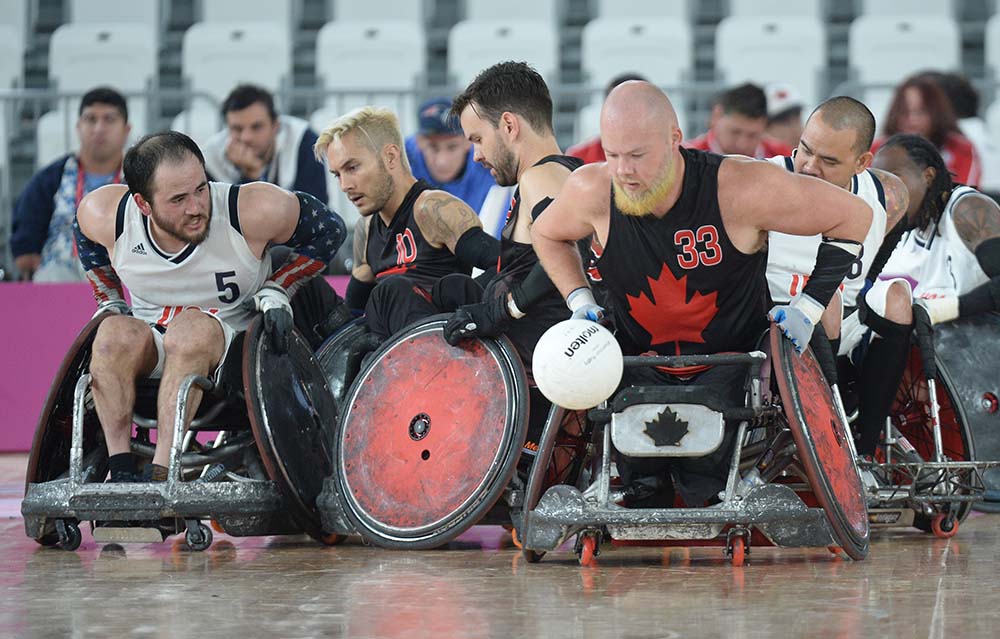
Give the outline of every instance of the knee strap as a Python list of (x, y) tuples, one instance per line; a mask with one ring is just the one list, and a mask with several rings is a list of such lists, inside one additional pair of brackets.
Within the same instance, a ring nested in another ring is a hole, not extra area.
[(863, 322), (868, 326), (883, 339), (895, 341), (902, 341), (908, 339), (913, 326), (909, 324), (900, 324), (889, 320), (869, 310)]

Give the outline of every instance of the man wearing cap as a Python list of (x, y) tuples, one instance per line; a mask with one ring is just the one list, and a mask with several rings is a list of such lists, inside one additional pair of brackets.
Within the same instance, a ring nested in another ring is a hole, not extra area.
[(766, 86), (767, 110), (768, 121), (765, 135), (777, 140), (793, 149), (797, 147), (803, 130), (802, 118), (803, 102), (801, 94), (791, 85), (779, 83), (774, 83)]
[(434, 98), (423, 103), (418, 110), (419, 132), (405, 140), (405, 151), (414, 176), (427, 182), (435, 189), (443, 190), (462, 200), (479, 215), (485, 231), (497, 239), (504, 223), (512, 192), (511, 188), (498, 186), (488, 170), (473, 160), (471, 143), (465, 138), (457, 120), (449, 117), (452, 101), (447, 98)]

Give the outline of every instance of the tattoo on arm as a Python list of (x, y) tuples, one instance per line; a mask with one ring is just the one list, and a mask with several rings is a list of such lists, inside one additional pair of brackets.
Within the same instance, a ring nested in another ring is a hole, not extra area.
[(427, 194), (418, 212), (416, 219), (421, 231), (429, 242), (436, 245), (444, 245), (453, 251), (458, 240), (466, 231), (472, 228), (482, 226), (475, 212), (463, 202), (452, 196), (443, 193)]
[(893, 229), (905, 214), (909, 204), (909, 193), (902, 180), (893, 174), (883, 170), (871, 168), (871, 170), (882, 184), (885, 195), (887, 220), (886, 233)]
[(984, 241), (991, 238), (1000, 237), (1000, 207), (986, 196), (979, 194), (970, 194), (960, 200), (956, 205), (953, 212), (953, 221), (959, 236), (970, 251), (974, 252), (979, 245)]
[(352, 249), (353, 253), (354, 264), (359, 266), (367, 263), (366, 254), (368, 231), (368, 225), (370, 218), (362, 218), (357, 223), (354, 230), (353, 245)]

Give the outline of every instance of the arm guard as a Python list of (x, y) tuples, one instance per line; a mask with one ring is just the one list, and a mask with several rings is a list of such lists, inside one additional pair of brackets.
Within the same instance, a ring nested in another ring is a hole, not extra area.
[(292, 249), (283, 265), (274, 272), (270, 280), (282, 287), (290, 297), (300, 288), (302, 284), (323, 271), (334, 256), (346, 237), (346, 228), (342, 219), (312, 195), (296, 191), (300, 206), (299, 219), (295, 230), (285, 245)]
[(485, 270), (495, 267), (499, 258), (500, 250), (500, 242), (489, 235), (479, 227), (475, 227), (466, 230), (456, 243), (454, 254), (466, 266), (479, 268)]
[(91, 240), (83, 234), (78, 222), (74, 217), (73, 230), (78, 254), (87, 279), (91, 285), (95, 299), (100, 304), (118, 300), (124, 301), (124, 290), (121, 282), (111, 263), (109, 255), (105, 247)]
[(806, 285), (801, 294), (810, 298), (816, 302), (823, 308), (827, 306), (841, 283), (849, 272), (851, 265), (858, 256), (862, 248), (862, 244), (854, 241), (830, 238), (824, 236), (818, 250), (815, 266)]

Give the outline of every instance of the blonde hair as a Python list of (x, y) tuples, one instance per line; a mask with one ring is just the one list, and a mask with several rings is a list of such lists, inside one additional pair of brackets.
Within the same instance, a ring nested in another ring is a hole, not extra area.
[(353, 110), (337, 118), (323, 130), (314, 146), (314, 152), (318, 161), (325, 162), (328, 146), (334, 141), (353, 131), (360, 131), (360, 140), (377, 155), (388, 145), (395, 145), (399, 150), (402, 165), (407, 172), (411, 171), (397, 117), (392, 111), (383, 107), (365, 106)]

